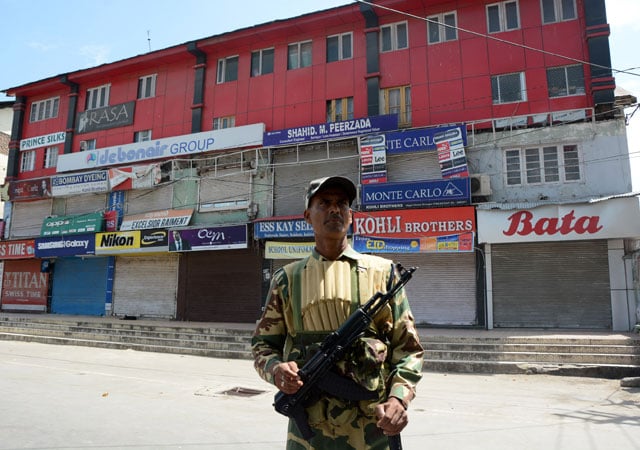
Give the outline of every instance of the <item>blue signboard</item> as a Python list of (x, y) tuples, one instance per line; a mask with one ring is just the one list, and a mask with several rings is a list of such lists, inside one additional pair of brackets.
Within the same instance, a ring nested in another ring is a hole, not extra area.
[(447, 131), (459, 128), (462, 134), (462, 139), (465, 146), (467, 145), (467, 139), (466, 126), (462, 124), (441, 127), (385, 133), (386, 139), (386, 146), (388, 155), (422, 151), (436, 151), (436, 144), (433, 137), (437, 134), (446, 133)]
[(273, 131), (264, 133), (263, 142), (264, 147), (293, 144), (323, 140), (343, 138), (390, 130), (394, 130), (398, 128), (398, 118), (397, 114), (375, 116), (336, 122), (332, 122)]
[(302, 218), (291, 218), (285, 219), (262, 220), (254, 222), (254, 238), (259, 239), (282, 238), (307, 237), (312, 237), (314, 236), (312, 227)]
[(368, 211), (380, 209), (397, 209), (427, 206), (442, 206), (465, 205), (470, 203), (471, 198), (470, 179), (466, 178), (454, 178), (442, 180), (432, 180), (402, 183), (363, 184), (361, 188), (362, 197), (361, 202), (363, 209)]
[(211, 227), (188, 229), (175, 229), (170, 231), (169, 236), (169, 251), (184, 251), (217, 250), (248, 248), (247, 225), (236, 225), (230, 226)]
[(75, 235), (35, 238), (35, 256), (39, 258), (76, 256), (91, 255), (95, 254), (95, 234), (77, 234)]

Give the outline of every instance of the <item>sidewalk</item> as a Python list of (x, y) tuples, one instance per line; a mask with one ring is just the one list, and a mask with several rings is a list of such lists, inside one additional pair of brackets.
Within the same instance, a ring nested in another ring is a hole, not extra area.
[[(178, 355), (6, 341), (0, 341), (0, 450), (28, 449), (33, 450), (123, 449), (140, 450), (185, 449), (217, 449), (260, 450), (283, 449), (286, 419), (274, 412), (271, 406), (275, 389), (258, 378), (250, 361), (217, 359)], [(636, 450), (640, 448), (640, 388), (620, 388), (620, 381), (586, 378), (557, 377), (542, 375), (485, 375), (425, 373), (416, 398), (410, 409), (410, 424), (402, 435), (405, 450), (489, 449), (494, 450), (585, 449)]]

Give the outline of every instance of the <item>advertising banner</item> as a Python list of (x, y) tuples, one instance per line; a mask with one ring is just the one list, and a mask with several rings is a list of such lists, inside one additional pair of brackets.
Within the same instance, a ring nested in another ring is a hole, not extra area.
[(273, 131), (268, 132), (264, 134), (263, 145), (266, 147), (293, 144), (323, 140), (344, 138), (390, 130), (394, 130), (398, 128), (398, 118), (397, 114), (375, 116), (306, 126)]
[(35, 238), (35, 253), (37, 258), (64, 257), (91, 255), (95, 254), (95, 234), (78, 234), (69, 236), (43, 237)]
[(30, 260), (8, 261), (4, 263), (1, 306), (2, 310), (29, 311), (46, 311), (49, 273), (41, 272), (41, 262), (35, 258)]
[(142, 165), (126, 167), (112, 168), (108, 169), (109, 185), (111, 190), (119, 190), (142, 189), (151, 188), (160, 183), (161, 177), (161, 170), (158, 164)]
[(145, 213), (124, 216), (123, 220), (120, 227), (122, 231), (147, 229), (156, 228), (165, 228), (187, 226), (193, 214), (193, 209), (184, 209), (182, 210), (162, 210)]
[(24, 139), (20, 141), (20, 150), (28, 150), (48, 146), (52, 146), (57, 144), (64, 143), (66, 138), (66, 132), (63, 131), (35, 137), (33, 137)]
[(254, 221), (254, 232), (253, 234), (255, 239), (287, 238), (300, 237), (314, 237), (312, 226), (301, 217), (289, 217), (265, 219)]
[(77, 114), (77, 133), (84, 133), (108, 129), (133, 124), (134, 116), (135, 101), (131, 101), (125, 103), (93, 109), (81, 112)]
[(103, 214), (99, 212), (72, 216), (48, 217), (44, 219), (41, 231), (41, 236), (50, 236), (94, 232), (103, 231)]
[(109, 188), (107, 171), (94, 171), (90, 172), (64, 175), (56, 175), (51, 178), (51, 183), (52, 195), (55, 197), (82, 194), (108, 192)]
[(31, 200), (47, 198), (51, 198), (51, 183), (49, 178), (43, 178), (43, 179), (19, 181), (11, 181), (9, 184), (9, 197), (11, 201)]
[(13, 259), (18, 259), (35, 258), (35, 239), (26, 239), (26, 240), (22, 240), (0, 241), (0, 259), (4, 260)]
[(169, 251), (192, 251), (215, 250), (248, 248), (247, 225), (237, 225), (235, 226), (227, 226), (172, 230), (169, 236)]
[(453, 178), (446, 180), (430, 180), (402, 183), (369, 184), (361, 186), (361, 206), (366, 211), (382, 209), (403, 209), (409, 207), (431, 206), (435, 205), (442, 206), (469, 205), (471, 199), (470, 182), (469, 178)]
[(366, 184), (383, 183), (387, 182), (386, 157), (385, 134), (379, 134), (362, 137), (359, 140), (360, 159), (361, 169), (361, 184), (366, 185)]
[(356, 251), (367, 253), (417, 253), (470, 252), (474, 252), (474, 232), (446, 236), (422, 237), (413, 239), (383, 238), (372, 238), (364, 236), (354, 236), (353, 245)]
[(434, 141), (438, 152), (438, 158), (441, 171), (443, 178), (460, 177), (468, 177), (469, 175), (466, 156), (464, 146), (464, 142), (462, 137), (463, 133), (461, 128), (456, 128), (450, 130), (437, 133), (434, 137)]
[(168, 231), (165, 229), (147, 229), (143, 230), (139, 230), (112, 232), (97, 233), (95, 236), (95, 255), (141, 254), (156, 253), (168, 251)]
[(265, 244), (265, 259), (300, 259), (310, 255), (315, 246), (315, 242), (287, 242), (267, 241)]
[(467, 141), (466, 124), (456, 125), (406, 131), (390, 132), (385, 133), (387, 154), (391, 155), (423, 151), (436, 151), (437, 147), (434, 138), (437, 135), (445, 134), (451, 130), (460, 130), (463, 145), (467, 146)]

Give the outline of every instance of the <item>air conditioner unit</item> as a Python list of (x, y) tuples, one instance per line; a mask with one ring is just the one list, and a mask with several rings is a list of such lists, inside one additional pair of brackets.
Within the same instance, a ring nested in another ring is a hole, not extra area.
[(472, 197), (483, 196), (488, 196), (492, 194), (490, 183), (490, 176), (483, 174), (476, 174), (470, 175), (471, 195)]

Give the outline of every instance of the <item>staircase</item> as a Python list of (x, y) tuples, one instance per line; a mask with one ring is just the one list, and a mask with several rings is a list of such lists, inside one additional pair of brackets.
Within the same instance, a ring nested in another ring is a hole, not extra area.
[[(526, 373), (609, 378), (640, 377), (640, 334), (630, 333), (620, 334), (601, 332), (592, 333), (576, 331), (562, 334), (551, 331), (528, 332), (500, 330), (437, 330), (420, 328), (419, 332), (425, 352), (424, 371), (437, 372), (521, 374)], [(71, 345), (170, 353), (233, 359), (251, 359), (250, 344), (253, 325), (142, 320), (124, 320), (112, 318), (44, 315), (16, 315), (2, 313), (0, 317), (0, 340), (14, 340), (64, 345)]]

